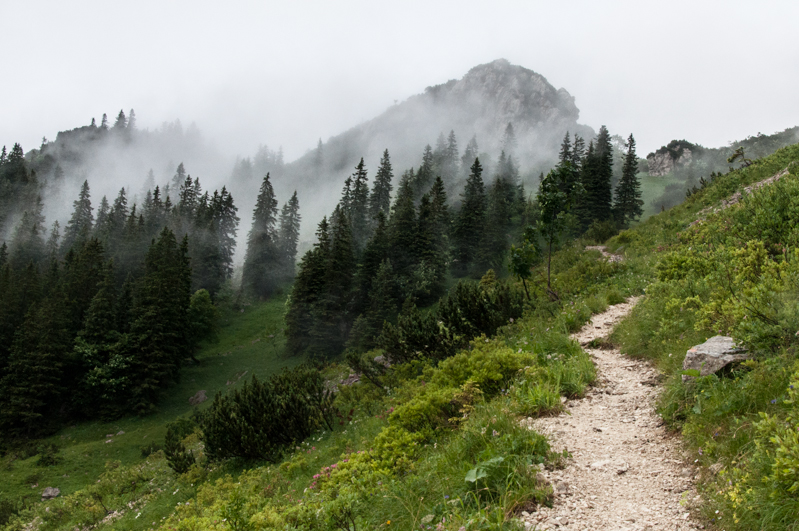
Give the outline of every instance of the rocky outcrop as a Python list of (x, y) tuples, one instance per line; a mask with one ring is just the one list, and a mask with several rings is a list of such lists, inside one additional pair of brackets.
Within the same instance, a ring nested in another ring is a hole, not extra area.
[(199, 390), (196, 394), (189, 398), (190, 405), (195, 406), (207, 400), (206, 390)]
[[(688, 350), (683, 365), (683, 370), (698, 371), (700, 376), (704, 376), (716, 373), (732, 364), (746, 360), (750, 357), (746, 350), (737, 346), (732, 338), (727, 336), (714, 336), (702, 344), (695, 346)], [(684, 383), (693, 377), (689, 375), (682, 375)]]
[(681, 141), (674, 141), (647, 156), (648, 172), (650, 176), (664, 176), (673, 171), (676, 167), (685, 166), (691, 163), (695, 154), (702, 148), (683, 140)]
[(43, 501), (55, 498), (60, 495), (60, 489), (51, 487), (46, 487), (41, 496)]

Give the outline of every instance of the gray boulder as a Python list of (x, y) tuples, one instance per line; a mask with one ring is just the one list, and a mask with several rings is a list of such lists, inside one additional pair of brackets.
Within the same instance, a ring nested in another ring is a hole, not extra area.
[(189, 398), (190, 405), (195, 406), (207, 400), (206, 390), (200, 390), (193, 396)]
[[(702, 344), (695, 346), (688, 350), (683, 363), (683, 370), (697, 370), (703, 376), (716, 373), (728, 365), (746, 360), (750, 358), (746, 350), (736, 346), (733, 339), (727, 336), (714, 336)], [(683, 382), (687, 381), (693, 377), (682, 375)]]
[(45, 488), (42, 494), (42, 500), (47, 500), (55, 498), (59, 496), (60, 494), (60, 489), (51, 487), (46, 487), (48, 488)]

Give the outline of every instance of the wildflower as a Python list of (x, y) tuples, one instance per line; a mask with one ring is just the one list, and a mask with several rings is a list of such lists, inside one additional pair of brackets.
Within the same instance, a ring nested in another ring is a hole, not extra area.
[(392, 524), (391, 523), (391, 521), (389, 520), (385, 523), (388, 525)]
[(790, 384), (792, 385), (789, 385), (789, 387), (792, 391), (794, 389), (794, 385)]
[(450, 496), (449, 495), (445, 495), (444, 497), (445, 501), (447, 498), (448, 500)]
[(492, 435), (495, 437), (499, 436), (499, 432), (495, 430), (492, 430)]
[(771, 404), (776, 404), (777, 400), (776, 399), (772, 399), (771, 402)]
[(699, 455), (703, 455), (703, 451), (702, 448), (699, 448), (698, 451)]

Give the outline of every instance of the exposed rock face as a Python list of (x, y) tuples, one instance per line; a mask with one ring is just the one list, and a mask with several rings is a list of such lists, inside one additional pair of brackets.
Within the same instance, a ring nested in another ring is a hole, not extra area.
[(200, 390), (193, 396), (189, 398), (190, 405), (195, 406), (207, 400), (206, 390)]
[(687, 165), (691, 163), (696, 146), (684, 141), (673, 141), (670, 144), (647, 156), (648, 168), (648, 172), (650, 176), (663, 176), (673, 171), (675, 167)]
[[(702, 377), (719, 371), (730, 364), (746, 360), (750, 357), (745, 349), (737, 347), (733, 339), (727, 336), (714, 336), (702, 344), (695, 346), (688, 350), (683, 365), (683, 370), (698, 370)], [(682, 375), (683, 382), (689, 380), (692, 376)]]
[(45, 488), (42, 494), (42, 500), (47, 500), (55, 498), (59, 496), (60, 494), (60, 489), (51, 487), (46, 487), (48, 488)]

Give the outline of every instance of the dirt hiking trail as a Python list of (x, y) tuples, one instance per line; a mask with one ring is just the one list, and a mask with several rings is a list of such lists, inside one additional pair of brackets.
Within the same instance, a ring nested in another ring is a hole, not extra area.
[(555, 451), (568, 450), (572, 457), (566, 461), (566, 469), (541, 472), (555, 489), (554, 508), (541, 508), (535, 513), (522, 515), (526, 529), (568, 531), (655, 530), (684, 531), (702, 528), (691, 521), (687, 508), (698, 499), (691, 483), (695, 472), (681, 459), (680, 439), (667, 432), (653, 406), (659, 390), (658, 372), (647, 363), (622, 356), (618, 350), (600, 350), (587, 347), (590, 341), (608, 336), (615, 324), (633, 308), (640, 298), (632, 298), (597, 315), (577, 333), (572, 335), (592, 357), (597, 368), (597, 382), (584, 398), (566, 402), (566, 411), (555, 417), (530, 419), (530, 426), (549, 437)]

